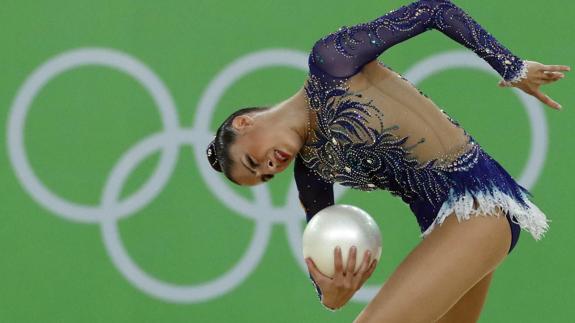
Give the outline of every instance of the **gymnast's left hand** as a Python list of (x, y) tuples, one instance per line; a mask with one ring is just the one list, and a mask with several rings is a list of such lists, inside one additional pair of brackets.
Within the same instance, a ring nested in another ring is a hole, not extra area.
[(561, 105), (539, 90), (541, 85), (553, 83), (565, 77), (564, 71), (570, 71), (570, 67), (563, 65), (546, 65), (538, 62), (523, 60), (527, 65), (527, 77), (522, 79), (518, 82), (511, 83), (506, 85), (505, 81), (500, 81), (498, 85), (501, 87), (515, 87), (520, 89), (526, 93), (535, 97), (543, 103), (554, 109), (559, 110), (561, 109)]

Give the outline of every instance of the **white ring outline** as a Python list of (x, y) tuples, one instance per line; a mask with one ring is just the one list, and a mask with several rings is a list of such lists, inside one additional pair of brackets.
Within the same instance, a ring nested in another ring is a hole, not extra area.
[[(8, 140), (9, 156), (18, 178), (30, 195), (40, 204), (56, 214), (73, 221), (84, 222), (101, 222), (104, 243), (114, 263), (127, 280), (149, 295), (173, 302), (193, 302), (202, 301), (219, 296), (237, 286), (258, 264), (269, 241), (272, 223), (285, 222), (290, 246), (301, 268), (307, 273), (301, 254), (301, 234), (303, 230), (301, 219), (293, 215), (301, 212), (294, 182), (290, 188), (287, 205), (282, 208), (272, 208), (266, 186), (260, 186), (255, 191), (257, 207), (241, 198), (237, 198), (222, 181), (212, 181), (211, 168), (203, 156), (203, 151), (211, 137), (207, 128), (211, 118), (208, 114), (228, 87), (243, 75), (259, 68), (282, 65), (291, 66), (307, 71), (307, 55), (297, 51), (277, 49), (247, 55), (235, 61), (211, 83), (200, 102), (195, 129), (186, 130), (178, 127), (176, 111), (170, 94), (159, 78), (148, 68), (131, 56), (109, 49), (86, 48), (71, 51), (57, 56), (41, 66), (28, 78), (17, 94), (8, 119)], [(52, 77), (76, 66), (90, 64), (103, 65), (118, 69), (133, 77), (146, 88), (159, 106), (165, 131), (147, 137), (126, 152), (110, 173), (103, 192), (101, 208), (81, 206), (65, 201), (46, 189), (35, 175), (28, 162), (24, 147), (23, 132), (26, 113), (36, 94)], [(202, 176), (214, 194), (225, 192), (237, 203), (227, 204), (244, 216), (256, 220), (256, 233), (244, 257), (236, 266), (222, 277), (209, 284), (202, 284), (198, 287), (176, 285), (160, 281), (148, 275), (133, 262), (124, 248), (117, 231), (116, 220), (134, 213), (149, 203), (165, 185), (173, 170), (178, 154), (178, 147), (183, 144), (193, 145)], [(532, 129), (530, 157), (519, 182), (529, 188), (534, 184), (544, 163), (547, 146), (547, 130), (544, 116), (536, 100), (516, 90), (527, 109)], [(415, 83), (445, 68), (470, 67), (496, 74), (486, 63), (471, 53), (456, 51), (433, 56), (417, 64), (404, 75)], [(160, 149), (164, 151), (155, 172), (139, 191), (120, 203), (116, 200), (126, 179), (133, 168), (148, 155)], [(380, 287), (374, 286), (365, 286), (352, 298), (357, 301), (370, 301)], [(346, 189), (339, 186), (336, 190), (336, 199), (342, 196)], [(262, 217), (262, 206), (269, 208)]]
[[(23, 132), (26, 116), (31, 103), (44, 85), (57, 75), (79, 66), (89, 65), (99, 65), (114, 68), (131, 76), (145, 88), (158, 106), (165, 131), (173, 131), (179, 128), (174, 102), (166, 87), (153, 71), (134, 58), (120, 52), (107, 49), (91, 48), (84, 48), (66, 52), (48, 60), (33, 72), (26, 80), (18, 92), (10, 111), (7, 128), (8, 152), (9, 157), (16, 174), (25, 189), (34, 199), (38, 203), (52, 212), (73, 221), (89, 223), (98, 222), (98, 218), (102, 216), (100, 208), (96, 206), (87, 206), (65, 200), (47, 189), (33, 171), (28, 159), (25, 149)], [(155, 173), (162, 176), (153, 176), (144, 184), (140, 190), (134, 193), (119, 206), (123, 212), (117, 212), (119, 217), (136, 211), (134, 207), (135, 202), (142, 202), (141, 208), (151, 200), (153, 192), (158, 190), (170, 175), (176, 161), (178, 151), (175, 145), (169, 144), (164, 149), (162, 156)]]

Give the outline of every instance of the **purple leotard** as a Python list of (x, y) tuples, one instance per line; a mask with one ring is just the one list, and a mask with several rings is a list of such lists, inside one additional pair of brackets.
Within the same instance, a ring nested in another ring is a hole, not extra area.
[[(459, 7), (447, 0), (419, 0), (392, 11), (369, 22), (342, 28), (322, 38), (315, 43), (309, 57), (309, 76), (305, 88), (313, 123), (312, 134), (296, 158), (294, 172), (300, 199), (308, 221), (321, 209), (334, 204), (333, 184), (337, 183), (353, 188), (368, 191), (380, 189), (399, 197), (410, 206), (418, 221), (423, 237), (428, 234), (452, 213), (462, 220), (479, 213), (491, 214), (498, 206), (504, 211), (511, 227), (512, 239), (509, 252), (515, 247), (521, 227), (539, 239), (548, 227), (545, 216), (528, 198), (532, 195), (517, 183), (464, 129), (441, 109), (436, 109), (422, 91), (409, 92), (405, 85), (415, 88), (405, 77), (397, 87), (411, 94), (392, 93), (377, 97), (353, 88), (350, 80), (388, 48), (428, 30), (435, 29), (471, 50), (488, 63), (507, 82), (514, 82), (526, 77), (527, 70), (525, 61), (514, 55)], [(441, 141), (424, 131), (438, 124), (425, 124), (425, 115), (431, 115), (442, 122), (442, 127), (460, 135), (461, 144), (445, 150), (451, 152), (434, 156), (433, 140)], [(406, 120), (413, 120), (415, 115), (421, 115), (422, 123), (404, 122), (399, 116), (410, 111)], [(408, 98), (415, 97), (421, 105), (403, 102)], [(321, 300), (321, 291), (316, 287)]]

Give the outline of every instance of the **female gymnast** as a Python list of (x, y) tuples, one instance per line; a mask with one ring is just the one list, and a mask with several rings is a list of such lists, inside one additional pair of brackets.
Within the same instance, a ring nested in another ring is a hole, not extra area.
[[(417, 219), (423, 238), (391, 275), (373, 299), (357, 317), (356, 322), (475, 322), (479, 317), (494, 270), (514, 247), (522, 228), (540, 239), (548, 227), (546, 216), (530, 201), (531, 194), (516, 182), (464, 129), (410, 82), (376, 59), (387, 48), (431, 29), (436, 29), (476, 53), (502, 76), (498, 86), (519, 88), (552, 108), (561, 109), (560, 105), (540, 91), (540, 86), (560, 80), (570, 68), (563, 65), (546, 65), (517, 57), (501, 44), (461, 8), (447, 0), (420, 0), (401, 7), (371, 21), (338, 30), (318, 40), (309, 55), (309, 74), (302, 87), (291, 97), (271, 107), (255, 107), (238, 110), (222, 123), (206, 152), (211, 166), (238, 185), (253, 185), (270, 180), (295, 160), (294, 173), (300, 199), (308, 221), (321, 209), (334, 204), (333, 183), (367, 191), (379, 189), (387, 190), (407, 203)], [(340, 249), (335, 249), (336, 276), (332, 279), (321, 274), (310, 259), (306, 259), (310, 275), (322, 304), (332, 310), (342, 307), (372, 274), (376, 264), (366, 252), (359, 270), (355, 272), (356, 253), (353, 247), (347, 264), (342, 264)]]

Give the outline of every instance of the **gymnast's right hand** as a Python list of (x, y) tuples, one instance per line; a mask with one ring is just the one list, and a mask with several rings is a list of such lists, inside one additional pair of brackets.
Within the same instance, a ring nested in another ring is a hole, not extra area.
[(372, 274), (376, 267), (377, 262), (374, 258), (372, 262), (372, 256), (369, 251), (366, 251), (363, 261), (358, 270), (354, 272), (356, 261), (356, 248), (351, 246), (346, 269), (343, 265), (341, 249), (338, 246), (334, 251), (335, 272), (333, 278), (323, 275), (318, 269), (311, 258), (307, 258), (306, 262), (308, 269), (317, 285), (319, 286), (322, 294), (322, 304), (331, 309), (338, 309), (347, 303), (347, 302)]

